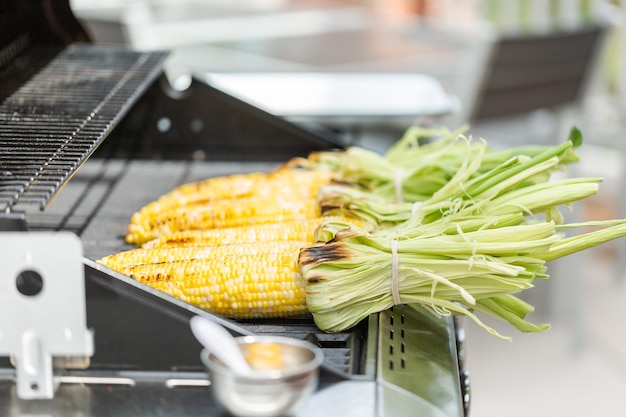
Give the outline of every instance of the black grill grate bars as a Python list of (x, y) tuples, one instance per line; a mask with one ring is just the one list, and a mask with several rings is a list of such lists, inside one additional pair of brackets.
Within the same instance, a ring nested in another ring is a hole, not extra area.
[(5, 100), (0, 106), (0, 212), (28, 211), (34, 208), (42, 210), (53, 196), (89, 156), (160, 74), (166, 54), (161, 52), (137, 52), (118, 46), (105, 46), (85, 44), (75, 44), (69, 46), (41, 71)]

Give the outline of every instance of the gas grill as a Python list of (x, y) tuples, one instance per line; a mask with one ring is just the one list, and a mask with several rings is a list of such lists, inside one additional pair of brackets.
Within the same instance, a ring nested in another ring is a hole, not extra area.
[(99, 416), (217, 416), (225, 414), (210, 394), (211, 384), (199, 358), (201, 348), (189, 330), (188, 319), (198, 314), (226, 326), (233, 334), (277, 334), (310, 341), (322, 347), (325, 357), (318, 391), (300, 415), (414, 416), (467, 416), (469, 390), (463, 367), (463, 329), (451, 318), (436, 318), (417, 306), (400, 306), (370, 317), (352, 330), (331, 335), (318, 330), (310, 318), (235, 321), (216, 316), (173, 298), (95, 263), (96, 258), (130, 248), (122, 239), (131, 213), (179, 184), (220, 175), (272, 169), (292, 157), (341, 146), (334, 137), (287, 122), (194, 78), (185, 90), (172, 89), (162, 69), (168, 53), (134, 51), (118, 46), (92, 44), (75, 20), (66, 1), (24, 0), (4, 2), (0, 9), (0, 20), (5, 28), (0, 45), (0, 321), (0, 415)]

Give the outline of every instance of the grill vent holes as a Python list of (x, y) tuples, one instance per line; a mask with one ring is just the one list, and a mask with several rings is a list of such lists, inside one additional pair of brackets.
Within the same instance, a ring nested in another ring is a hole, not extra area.
[(22, 294), (26, 296), (35, 296), (40, 293), (43, 289), (43, 278), (38, 272), (31, 270), (25, 270), (17, 275), (16, 280), (16, 287), (18, 291)]
[(408, 366), (404, 356), (406, 352), (405, 334), (405, 330), (402, 326), (398, 329), (394, 325), (399, 322), (401, 326), (405, 323), (405, 318), (404, 314), (398, 314), (398, 317), (395, 316), (392, 310), (389, 316), (389, 323), (390, 327), (389, 332), (389, 337), (388, 356), (389, 354), (388, 366), (390, 371), (397, 369), (403, 370)]

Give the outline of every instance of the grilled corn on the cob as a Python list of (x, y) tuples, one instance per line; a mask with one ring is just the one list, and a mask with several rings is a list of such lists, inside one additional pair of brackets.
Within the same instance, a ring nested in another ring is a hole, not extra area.
[[(312, 244), (316, 227), (332, 217), (321, 218), (317, 195), (321, 187), (332, 182), (332, 173), (298, 169), (286, 167), (268, 174), (256, 173), (213, 178), (201, 182), (183, 185), (144, 207), (131, 218), (126, 239), (129, 243), (141, 244), (161, 236), (159, 242), (184, 241), (183, 247), (159, 247), (152, 243), (140, 248), (102, 258), (98, 262), (182, 300), (213, 312), (233, 318), (256, 318), (293, 316), (307, 312), (303, 280), (297, 264), (299, 250)], [(172, 234), (183, 231), (187, 234)]]
[(131, 217), (131, 221), (140, 223), (144, 217), (148, 217), (160, 211), (175, 207), (204, 202), (209, 202), (224, 198), (242, 197), (252, 194), (255, 184), (266, 179), (267, 174), (260, 172), (252, 172), (254, 173), (236, 174), (226, 176), (216, 177), (201, 181), (183, 184), (177, 187), (143, 207)]
[(203, 230), (188, 230), (165, 235), (147, 242), (142, 246), (143, 248), (199, 246), (208, 245), (223, 245), (236, 243), (290, 240), (313, 242), (316, 229), (322, 224), (332, 221), (348, 222), (363, 227), (363, 223), (360, 219), (337, 216), (323, 216), (309, 219), (274, 223), (251, 225)]
[(286, 164), (273, 171), (269, 172), (255, 172), (214, 177), (199, 181), (180, 185), (161, 197), (153, 203), (159, 203), (160, 208), (212, 201), (223, 198), (229, 198), (254, 194), (261, 195), (270, 195), (282, 189), (308, 194), (312, 191), (314, 196), (319, 186), (328, 183), (335, 175), (327, 170), (302, 169), (291, 164)]
[(305, 284), (297, 264), (299, 249), (295, 250), (217, 257), (212, 259), (198, 259), (152, 264), (138, 265), (129, 269), (130, 275), (139, 281), (181, 300), (217, 314), (236, 319), (286, 317), (300, 315), (307, 312), (305, 292)]
[[(245, 188), (250, 190), (241, 195), (234, 189), (231, 197), (222, 191), (229, 178), (240, 178), (235, 176), (213, 178), (204, 182), (205, 186), (186, 184), (146, 206), (132, 216), (126, 239), (128, 243), (141, 244), (156, 237), (182, 230), (210, 229), (216, 227), (225, 227), (283, 221), (316, 217), (319, 211), (314, 202), (321, 187), (332, 182), (332, 176), (329, 172), (292, 169), (283, 169), (247, 179), (254, 184)], [(213, 199), (206, 196), (205, 189), (209, 189), (213, 180), (220, 184), (219, 197)], [(233, 180), (235, 188), (239, 180)], [(275, 218), (270, 213), (276, 213)]]
[(180, 207), (169, 209), (157, 214), (146, 222), (142, 224), (131, 224), (128, 229), (127, 242), (139, 245), (157, 237), (185, 230), (202, 230), (225, 227), (233, 227), (254, 224), (263, 224), (296, 220), (303, 220), (320, 216), (320, 210), (316, 198), (298, 198), (284, 199), (259, 196), (251, 196), (244, 198), (236, 199), (218, 200), (212, 203), (203, 205)]
[(134, 266), (149, 264), (157, 264), (180, 261), (189, 261), (197, 259), (207, 259), (217, 262), (224, 256), (254, 255), (264, 253), (291, 252), (309, 246), (311, 242), (285, 240), (268, 243), (261, 242), (234, 244), (176, 247), (137, 248), (117, 253), (102, 258), (97, 262), (128, 276)]

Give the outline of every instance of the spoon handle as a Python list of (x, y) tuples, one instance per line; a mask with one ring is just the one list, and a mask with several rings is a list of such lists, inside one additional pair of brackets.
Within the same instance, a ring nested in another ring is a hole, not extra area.
[(228, 367), (236, 373), (245, 375), (251, 373), (252, 369), (244, 357), (240, 348), (232, 335), (222, 326), (214, 322), (200, 316), (193, 316), (190, 321), (190, 326), (193, 334), (205, 348), (208, 351), (217, 357)]

